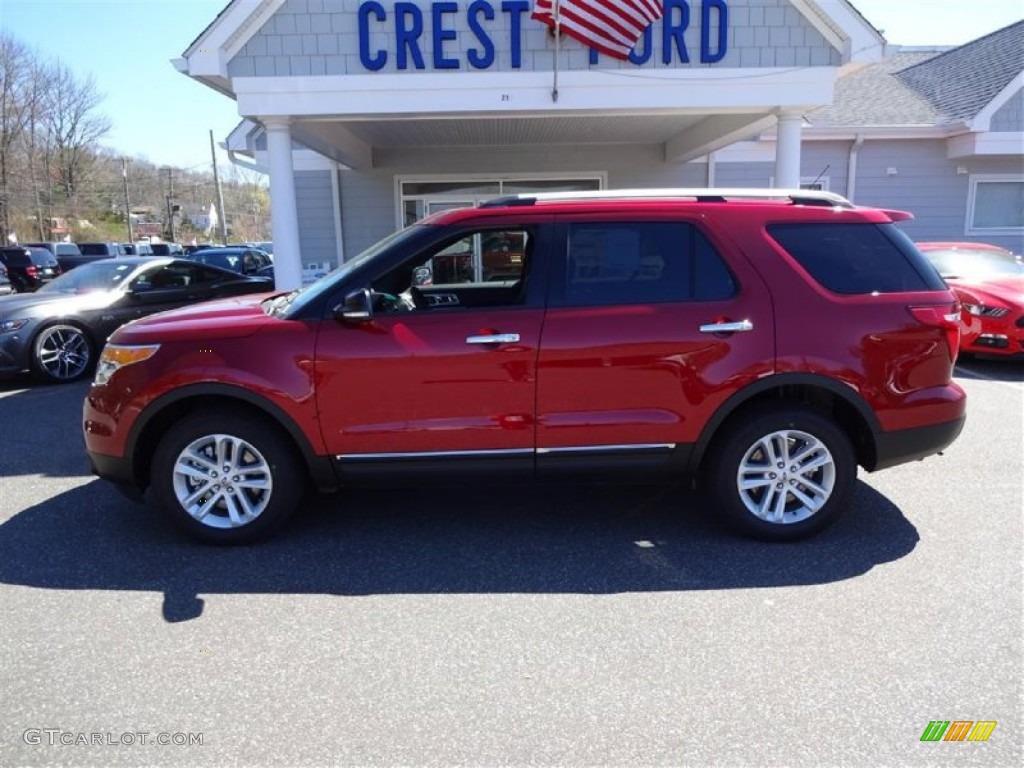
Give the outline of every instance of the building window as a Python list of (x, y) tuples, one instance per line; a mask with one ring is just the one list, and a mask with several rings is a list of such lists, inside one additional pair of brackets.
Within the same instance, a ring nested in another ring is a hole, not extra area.
[(967, 205), (967, 217), (965, 233), (969, 235), (1000, 234), (1015, 234), (1024, 231), (1024, 175), (975, 175), (970, 177), (970, 187)]
[[(821, 191), (830, 191), (830, 180), (828, 176), (821, 176), (811, 177), (801, 177), (800, 181), (799, 188), (804, 190)], [(769, 177), (769, 188), (775, 188), (775, 176)]]
[(452, 208), (478, 205), (496, 197), (523, 193), (592, 191), (606, 188), (606, 178), (603, 173), (591, 176), (562, 176), (512, 175), (496, 178), (491, 176), (402, 178), (398, 179), (399, 203), (399, 227), (409, 226), (429, 214)]

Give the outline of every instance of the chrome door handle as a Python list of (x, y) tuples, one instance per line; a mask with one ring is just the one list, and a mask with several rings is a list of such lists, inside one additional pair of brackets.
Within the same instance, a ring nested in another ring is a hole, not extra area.
[(466, 344), (497, 344), (518, 343), (520, 340), (520, 335), (517, 333), (509, 333), (505, 334), (477, 335), (466, 337)]
[(701, 325), (699, 329), (701, 333), (710, 333), (714, 334), (742, 332), (752, 331), (754, 327), (752, 321), (746, 320), (734, 322), (721, 322)]

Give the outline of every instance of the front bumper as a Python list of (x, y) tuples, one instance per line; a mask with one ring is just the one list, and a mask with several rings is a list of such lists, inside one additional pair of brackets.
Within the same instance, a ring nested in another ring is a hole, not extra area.
[(134, 476), (130, 460), (125, 457), (115, 457), (87, 451), (91, 472), (101, 478), (111, 482), (123, 495), (132, 500), (142, 502), (145, 488), (140, 487)]

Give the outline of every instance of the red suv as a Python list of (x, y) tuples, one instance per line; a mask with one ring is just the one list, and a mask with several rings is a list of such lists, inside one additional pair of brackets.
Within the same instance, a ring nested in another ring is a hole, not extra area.
[[(222, 544), (253, 540), (274, 531), (298, 506), (309, 479), (323, 491), (363, 482), (427, 481), (450, 469), (449, 477), (605, 478), (695, 477), (709, 486), (725, 516), (745, 533), (773, 540), (799, 539), (830, 524), (850, 501), (859, 464), (870, 472), (937, 453), (957, 437), (965, 419), (965, 394), (951, 379), (960, 330), (956, 302), (946, 285), (894, 222), (911, 217), (905, 213), (857, 207), (829, 193), (770, 190), (660, 190), (520, 196), (434, 215), (385, 239), (309, 287), (289, 293), (205, 303), (130, 323), (112, 334), (84, 406), (84, 436), (94, 472), (124, 486), (151, 487), (158, 505), (191, 534)], [(484, 243), (515, 242), (522, 255), (489, 274), (483, 257)], [(467, 270), (432, 269), (453, 253), (469, 253)], [(426, 272), (452, 281), (416, 280)]]

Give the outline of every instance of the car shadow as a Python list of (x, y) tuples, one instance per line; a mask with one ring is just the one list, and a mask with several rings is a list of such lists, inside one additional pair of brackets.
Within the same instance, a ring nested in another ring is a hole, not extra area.
[(51, 477), (90, 476), (90, 471), (82, 434), (82, 405), (90, 385), (88, 379), (68, 384), (51, 384), (36, 382), (29, 376), (24, 375), (0, 381), (0, 422), (7, 447), (0, 465), (0, 478), (22, 475), (39, 475)]
[(132, 504), (98, 479), (19, 512), (0, 527), (0, 583), (61, 590), (150, 591), (164, 593), (163, 620), (177, 622), (198, 618), (204, 610), (203, 594), (324, 594), (341, 596), (407, 594), (543, 593), (601, 594), (753, 588), (824, 584), (852, 578), (909, 554), (919, 541), (917, 531), (894, 504), (864, 483), (857, 483), (853, 510), (820, 536), (796, 544), (773, 545), (735, 537), (721, 526), (704, 496), (679, 487), (587, 486), (360, 490), (333, 497), (311, 497), (302, 513), (271, 541), (255, 546), (224, 548), (196, 544), (178, 534), (148, 505)]

